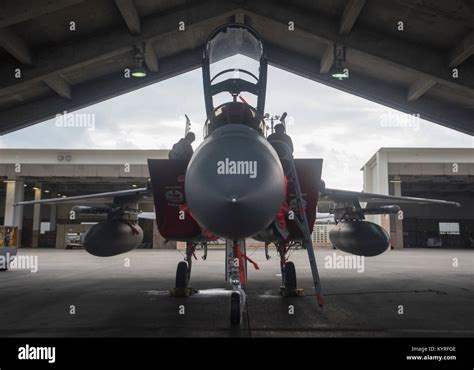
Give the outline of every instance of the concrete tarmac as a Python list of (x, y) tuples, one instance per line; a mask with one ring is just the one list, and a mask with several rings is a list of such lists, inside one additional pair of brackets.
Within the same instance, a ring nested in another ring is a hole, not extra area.
[(201, 251), (197, 251), (198, 260), (194, 263), (191, 285), (200, 292), (188, 298), (169, 297), (168, 291), (174, 284), (176, 265), (183, 257), (180, 251), (160, 250), (137, 250), (115, 257), (99, 258), (78, 250), (21, 249), (18, 255), (38, 257), (38, 269), (36, 273), (23, 269), (0, 272), (0, 337), (64, 337), (144, 337), (195, 336), (199, 337), (252, 336), (322, 336), (446, 336), (461, 337), (474, 335), (474, 250), (409, 249), (388, 251), (379, 256), (364, 259), (363, 264), (350, 266), (343, 258), (350, 255), (330, 249), (315, 249), (326, 301), (324, 311), (318, 307), (314, 294), (310, 268), (305, 250), (294, 251), (289, 259), (296, 265), (299, 286), (305, 290), (304, 297), (286, 298), (280, 296), (281, 275), (276, 251), (271, 249), (272, 259), (266, 262), (262, 249), (249, 249), (247, 254), (261, 266), (258, 272), (249, 265), (249, 280), (247, 284), (247, 309), (240, 327), (231, 328), (228, 285), (224, 280), (224, 250), (210, 250), (207, 261), (201, 261)]

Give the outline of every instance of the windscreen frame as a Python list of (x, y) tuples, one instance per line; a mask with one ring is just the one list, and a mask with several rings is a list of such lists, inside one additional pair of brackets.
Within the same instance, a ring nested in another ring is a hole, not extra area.
[(265, 51), (264, 44), (260, 35), (255, 29), (247, 25), (238, 23), (228, 23), (217, 28), (210, 34), (206, 41), (203, 53), (202, 62), (203, 81), (204, 93), (206, 112), (208, 116), (215, 110), (213, 99), (219, 92), (213, 91), (211, 80), (211, 71), (210, 66), (211, 62), (210, 55), (210, 45), (214, 38), (219, 34), (229, 28), (235, 28), (244, 29), (252, 35), (261, 46), (261, 55), (258, 61), (259, 65), (258, 80), (255, 84), (255, 87), (251, 93), (255, 94), (257, 97), (257, 106), (255, 108), (257, 112), (263, 116), (265, 107), (265, 102), (267, 78), (267, 70), (268, 66)]

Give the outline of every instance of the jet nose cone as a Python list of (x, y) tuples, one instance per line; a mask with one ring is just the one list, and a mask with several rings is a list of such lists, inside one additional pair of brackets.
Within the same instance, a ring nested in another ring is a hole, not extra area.
[(266, 227), (272, 222), (283, 202), (284, 182), (284, 176), (279, 158), (269, 143), (255, 131), (242, 125), (232, 124), (218, 129), (202, 143), (195, 153), (189, 165), (186, 173), (185, 190), (186, 199), (193, 216), (197, 222), (213, 233), (229, 239), (240, 239), (252, 236)]

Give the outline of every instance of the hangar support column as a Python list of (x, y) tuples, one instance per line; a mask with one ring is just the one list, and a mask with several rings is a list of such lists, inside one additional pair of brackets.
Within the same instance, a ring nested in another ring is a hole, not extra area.
[[(31, 246), (34, 248), (39, 247), (40, 222), (41, 218), (40, 217), (41, 205), (39, 204), (34, 204), (33, 223), (32, 238), (32, 242)], [(37, 200), (41, 200), (41, 189), (39, 188), (35, 188), (34, 191), (34, 199)]]
[(57, 205), (55, 204), (51, 204), (50, 207), (50, 231), (56, 231), (57, 215)]
[[(379, 150), (376, 155), (376, 180), (374, 192), (386, 195), (389, 195), (388, 169), (387, 153)], [(390, 233), (390, 217), (384, 217), (381, 215), (376, 215), (375, 218), (376, 222), (383, 227), (384, 227), (387, 232)]]
[[(401, 249), (404, 247), (403, 238), (403, 219), (399, 217), (398, 213), (397, 215), (394, 215), (394, 230), (391, 234), (392, 238), (391, 243), (392, 247), (396, 249)], [(397, 196), (401, 196), (401, 182), (396, 182), (392, 185), (394, 185), (394, 193), (393, 195)], [(403, 215), (403, 211), (401, 214)]]
[(24, 182), (20, 180), (6, 180), (6, 195), (5, 210), (4, 225), (7, 226), (17, 227), (18, 229), (17, 240), (18, 246), (21, 246), (21, 235), (22, 229), (23, 211), (23, 207), (15, 207), (14, 203), (18, 202), (23, 201), (24, 197)]

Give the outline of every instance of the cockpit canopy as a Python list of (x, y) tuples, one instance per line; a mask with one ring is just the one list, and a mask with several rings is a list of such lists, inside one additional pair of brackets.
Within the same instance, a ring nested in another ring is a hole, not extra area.
[(257, 32), (251, 27), (241, 24), (230, 24), (217, 28), (209, 37), (204, 51), (202, 64), (203, 72), (203, 79), (206, 109), (208, 117), (213, 113), (216, 107), (228, 102), (240, 102), (250, 105), (258, 114), (263, 115), (264, 109), (266, 88), (267, 64), (261, 39)]

